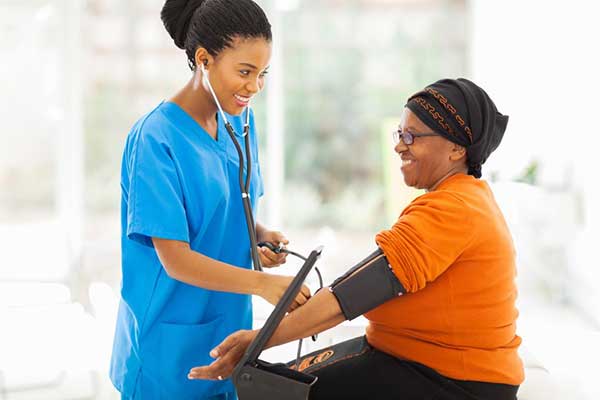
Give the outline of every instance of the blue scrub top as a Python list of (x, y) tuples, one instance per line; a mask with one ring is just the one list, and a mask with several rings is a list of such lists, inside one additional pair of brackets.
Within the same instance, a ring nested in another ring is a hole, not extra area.
[[(164, 102), (135, 124), (128, 136), (123, 156), (121, 179), (122, 198), (121, 203), (122, 287), (110, 371), (111, 381), (125, 397), (199, 399), (234, 390), (231, 381), (191, 381), (186, 378), (190, 368), (212, 363), (209, 351), (233, 331), (252, 328), (251, 296), (202, 289), (174, 280), (167, 275), (153, 247), (152, 237), (188, 242), (192, 250), (226, 263), (247, 269), (251, 268), (250, 247), (238, 179), (239, 169), (238, 155), (219, 114), (217, 140), (213, 139), (189, 114), (173, 102)], [(250, 194), (253, 208), (264, 191), (258, 163), (257, 141), (253, 115), (250, 117), (252, 172)], [(228, 116), (244, 152), (242, 116)]]

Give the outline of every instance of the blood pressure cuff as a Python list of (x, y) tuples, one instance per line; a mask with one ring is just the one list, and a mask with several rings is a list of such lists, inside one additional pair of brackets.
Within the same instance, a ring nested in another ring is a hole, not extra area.
[(378, 249), (358, 264), (352, 268), (342, 276), (335, 280), (329, 289), (336, 297), (340, 305), (342, 312), (347, 320), (351, 320), (371, 310), (384, 303), (405, 293), (405, 289), (393, 272), (382, 250)]

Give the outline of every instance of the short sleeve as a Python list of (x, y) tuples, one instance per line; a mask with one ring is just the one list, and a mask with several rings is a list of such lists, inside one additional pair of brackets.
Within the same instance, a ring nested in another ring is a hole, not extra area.
[(395, 274), (409, 293), (415, 292), (424, 288), (428, 283), (433, 281), (446, 271), (455, 261), (465, 249), (473, 237), (472, 220), (464, 202), (452, 194), (432, 192), (415, 199), (405, 210), (391, 229), (383, 231), (376, 236), (376, 242), (386, 256)]
[(128, 162), (130, 166), (127, 218), (127, 237), (144, 245), (153, 246), (151, 238), (154, 237), (189, 242), (189, 230), (180, 178), (168, 144), (152, 135), (141, 132), (132, 145)]

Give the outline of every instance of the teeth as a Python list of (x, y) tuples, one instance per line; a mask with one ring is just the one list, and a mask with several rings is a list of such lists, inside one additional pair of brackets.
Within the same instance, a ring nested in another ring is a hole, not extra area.
[(243, 97), (238, 95), (234, 95), (236, 98), (237, 99), (242, 102), (249, 102), (250, 98), (248, 97)]
[(405, 166), (403, 165), (408, 165), (412, 163), (412, 160), (402, 160), (402, 165)]

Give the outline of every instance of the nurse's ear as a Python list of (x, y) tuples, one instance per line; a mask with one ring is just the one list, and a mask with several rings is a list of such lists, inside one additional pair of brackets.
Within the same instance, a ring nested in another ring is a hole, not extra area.
[(197, 49), (195, 53), (195, 65), (199, 67), (197, 69), (201, 70), (200, 66), (204, 66), (204, 67), (207, 71), (214, 60), (213, 56), (204, 48), (202, 47), (197, 48)]
[(208, 79), (208, 71), (214, 59), (208, 52), (205, 48), (200, 47), (196, 50), (195, 55), (195, 66), (191, 66), (194, 72), (193, 83), (194, 91), (203, 86), (206, 91), (210, 91), (210, 83)]

